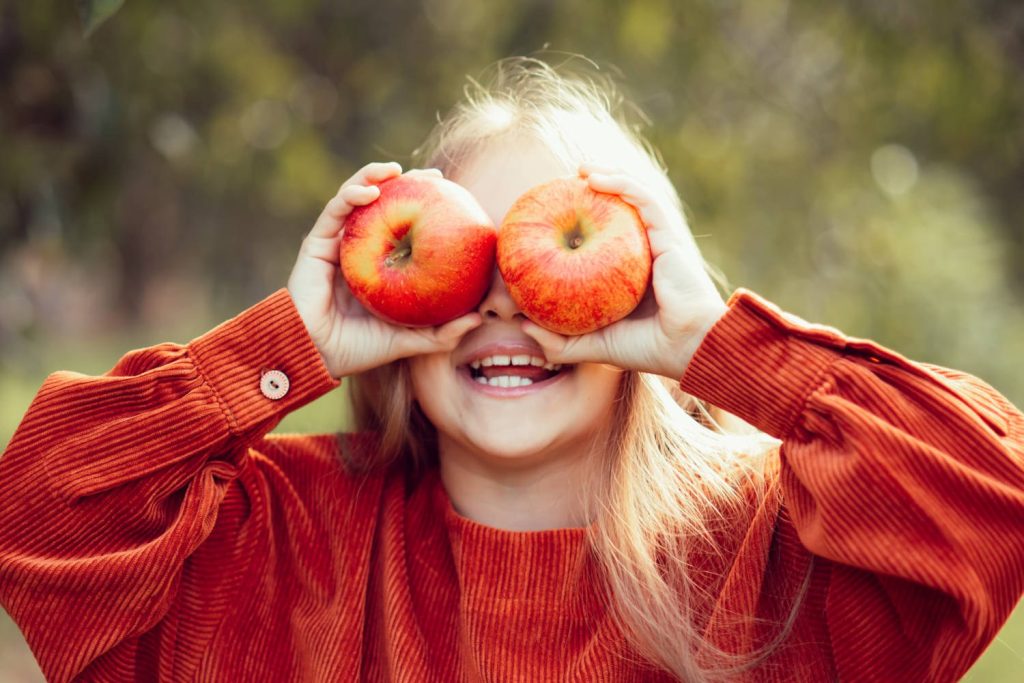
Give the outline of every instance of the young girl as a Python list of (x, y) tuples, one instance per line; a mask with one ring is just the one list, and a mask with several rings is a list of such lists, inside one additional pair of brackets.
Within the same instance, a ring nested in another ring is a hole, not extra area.
[[(478, 310), (435, 329), (404, 329), (382, 322), (356, 305), (337, 270), (340, 232), (347, 213), (378, 198), (377, 184), (402, 172), (396, 164), (369, 164), (344, 183), (303, 242), (287, 287), (186, 346), (163, 344), (129, 353), (102, 378), (57, 372), (44, 383), (0, 463), (0, 602), (13, 615), (50, 680), (402, 681), (952, 681), (959, 677), (990, 642), (1024, 590), (1024, 416), (987, 385), (962, 373), (914, 363), (873, 343), (800, 321), (745, 290), (724, 303), (707, 275), (671, 184), (640, 139), (615, 116), (617, 102), (587, 80), (565, 78), (535, 60), (507, 60), (437, 127), (423, 153), (427, 163), (470, 190), (496, 223), (522, 192), (552, 178), (580, 173), (596, 191), (617, 194), (636, 208), (647, 227), (655, 262), (648, 300), (628, 319), (579, 338), (564, 338), (524, 320), (497, 274)], [(285, 414), (337, 387), (342, 377), (350, 383), (359, 433), (341, 436), (267, 435)], [(760, 429), (729, 434), (711, 418), (719, 410)]]

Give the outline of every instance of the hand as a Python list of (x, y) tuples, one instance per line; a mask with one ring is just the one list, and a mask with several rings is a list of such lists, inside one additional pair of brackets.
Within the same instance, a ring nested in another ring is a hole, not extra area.
[(541, 345), (549, 361), (560, 363), (598, 362), (611, 364), (622, 368), (654, 373), (677, 380), (681, 378), (690, 360), (706, 334), (727, 308), (705, 268), (698, 248), (682, 217), (676, 209), (632, 178), (619, 170), (594, 164), (584, 164), (579, 171), (593, 190), (618, 195), (637, 210), (646, 227), (653, 258), (651, 286), (636, 310), (624, 319), (591, 333), (573, 337), (560, 335), (529, 321), (523, 322), (523, 330)]
[[(400, 164), (390, 163), (369, 163), (346, 181), (326, 206), (302, 244), (287, 286), (298, 312), (332, 376), (338, 378), (379, 366), (403, 357), (451, 350), (465, 333), (481, 323), (480, 315), (474, 312), (434, 328), (406, 328), (388, 323), (370, 314), (353, 296), (340, 271), (340, 247), (345, 218), (355, 207), (370, 204), (380, 196), (379, 183), (401, 174)], [(441, 174), (437, 169), (409, 171), (409, 174)]]

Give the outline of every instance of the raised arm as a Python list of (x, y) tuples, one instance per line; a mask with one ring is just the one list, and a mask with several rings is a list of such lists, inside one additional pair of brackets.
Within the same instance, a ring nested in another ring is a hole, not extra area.
[(831, 562), (826, 605), (827, 626), (837, 669), (841, 680), (957, 680), (993, 639), (1024, 591), (1024, 416), (995, 390), (970, 375), (912, 362), (871, 342), (849, 338), (832, 329), (808, 324), (784, 314), (752, 293), (740, 291), (730, 300), (730, 310), (708, 334), (683, 377), (682, 388), (729, 411), (783, 440), (781, 480), (784, 501), (804, 547)]
[[(62, 371), (47, 379), (23, 419), (0, 465), (0, 601), (17, 621), (49, 680), (68, 680), (90, 667), (116, 672), (154, 654), (143, 651), (156, 640), (177, 637), (159, 633), (184, 579), (186, 562), (202, 544), (225, 568), (202, 578), (228, 585), (208, 586), (210, 594), (229, 595), (243, 558), (236, 556), (235, 538), (243, 529), (247, 491), (231, 483), (243, 480), (251, 448), (288, 412), (337, 386), (339, 377), (387, 363), (399, 357), (451, 348), (480, 318), (470, 314), (435, 328), (405, 329), (369, 316), (353, 299), (338, 271), (339, 245), (344, 218), (356, 206), (370, 203), (380, 195), (375, 184), (402, 172), (397, 164), (368, 164), (346, 181), (326, 206), (302, 244), (287, 287), (222, 326), (184, 346), (166, 344), (129, 353), (109, 373), (97, 378)], [(182, 648), (216, 625), (221, 603), (205, 605), (182, 639)]]
[[(248, 447), (272, 428), (283, 415), (337, 385), (325, 369), (286, 291), (281, 290), (237, 317), (186, 345), (165, 344), (128, 353), (110, 372), (96, 378), (62, 371), (49, 376), (30, 406), (0, 462), (0, 600), (22, 630), (49, 680), (69, 680), (117, 645), (154, 628), (171, 606), (186, 558), (214, 531), (222, 501), (246, 462)], [(271, 370), (289, 378), (289, 388), (281, 397), (262, 375)], [(133, 655), (121, 649), (120, 659)]]

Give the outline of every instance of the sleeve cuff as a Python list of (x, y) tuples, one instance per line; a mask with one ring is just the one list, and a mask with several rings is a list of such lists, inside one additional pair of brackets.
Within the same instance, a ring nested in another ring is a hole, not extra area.
[(819, 386), (828, 367), (842, 356), (839, 350), (845, 348), (847, 340), (838, 330), (820, 325), (813, 325), (784, 312), (752, 292), (740, 289), (728, 300), (729, 309), (708, 333), (689, 364), (680, 383), (682, 390), (736, 415), (772, 436), (782, 438), (788, 434), (797, 420), (810, 393)]
[[(233, 432), (240, 434), (266, 421), (277, 419), (339, 386), (340, 382), (330, 375), (320, 354), (313, 343), (286, 289), (281, 289), (259, 303), (189, 343), (188, 350), (200, 372), (214, 390)], [(281, 372), (287, 379), (287, 390), (278, 398), (270, 398), (261, 387), (261, 380), (267, 371)]]

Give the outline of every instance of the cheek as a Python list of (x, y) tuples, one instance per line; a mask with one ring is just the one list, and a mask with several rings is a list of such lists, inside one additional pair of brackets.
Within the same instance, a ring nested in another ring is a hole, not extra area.
[(593, 377), (589, 383), (587, 393), (594, 400), (594, 410), (601, 425), (606, 426), (615, 416), (615, 404), (620, 396), (622, 385), (627, 373), (622, 370), (608, 366), (593, 366), (587, 370), (593, 371)]
[(584, 364), (577, 367), (577, 372), (581, 373), (581, 392), (587, 396), (587, 404), (591, 409), (592, 414), (604, 417), (610, 415), (614, 410), (614, 406), (620, 391), (620, 386), (625, 374), (623, 370), (611, 366), (592, 364)]
[(445, 408), (450, 405), (453, 389), (452, 382), (455, 377), (447, 358), (447, 353), (438, 355), (418, 356), (412, 358), (408, 361), (414, 399), (431, 422), (437, 426), (437, 422), (444, 420)]

